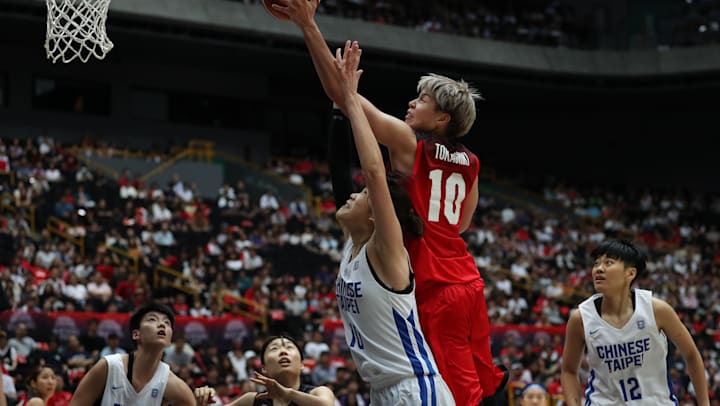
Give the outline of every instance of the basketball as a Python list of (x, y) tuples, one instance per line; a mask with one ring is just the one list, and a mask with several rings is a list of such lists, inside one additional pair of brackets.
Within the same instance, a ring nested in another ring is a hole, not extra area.
[(272, 8), (272, 3), (277, 3), (283, 5), (283, 3), (277, 1), (271, 0), (264, 0), (262, 1), (263, 5), (268, 12), (270, 14), (276, 18), (281, 20), (284, 21), (289, 21), (289, 19), (288, 15)]

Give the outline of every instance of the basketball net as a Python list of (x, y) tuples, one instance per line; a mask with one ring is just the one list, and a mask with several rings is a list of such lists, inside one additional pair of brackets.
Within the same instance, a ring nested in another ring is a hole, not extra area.
[(47, 17), (47, 28), (45, 46), (47, 57), (55, 64), (58, 60), (64, 63), (68, 63), (78, 58), (85, 64), (92, 55), (102, 60), (109, 51), (113, 48), (113, 44), (107, 36), (105, 27), (110, 0), (46, 0), (48, 12)]

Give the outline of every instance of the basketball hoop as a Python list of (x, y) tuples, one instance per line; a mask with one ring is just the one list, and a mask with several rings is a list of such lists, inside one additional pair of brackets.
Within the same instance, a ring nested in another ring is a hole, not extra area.
[(105, 27), (110, 0), (46, 0), (48, 12), (47, 19), (47, 28), (45, 46), (47, 56), (54, 64), (59, 60), (64, 63), (68, 63), (78, 58), (85, 64), (92, 55), (102, 60), (114, 46), (107, 36)]

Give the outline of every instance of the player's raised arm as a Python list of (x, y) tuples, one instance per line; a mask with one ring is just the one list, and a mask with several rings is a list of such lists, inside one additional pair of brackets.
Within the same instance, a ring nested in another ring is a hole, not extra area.
[[(334, 67), (333, 56), (315, 20), (315, 15), (320, 0), (283, 0), (272, 4), (273, 8), (289, 16), (289, 19), (300, 28), (305, 42), (310, 54), (317, 73), (324, 89), (327, 95), (334, 101), (344, 108), (343, 102), (340, 98), (339, 84), (340, 80), (337, 72)], [(345, 52), (349, 47), (351, 42), (347, 41), (345, 47)]]
[[(284, 4), (273, 4), (273, 8), (286, 14), (300, 29), (325, 93), (347, 114), (345, 102), (340, 92), (340, 77), (334, 66), (334, 58), (314, 18), (320, 0), (283, 0)], [(368, 100), (361, 96), (361, 103), (376, 140), (390, 149), (391, 160), (394, 169), (406, 175), (411, 173), (416, 147), (415, 131), (403, 121), (385, 113), (378, 109)], [(347, 52), (350, 46), (350, 41), (346, 41), (343, 51), (339, 47), (335, 52), (335, 58)]]
[[(372, 202), (372, 214), (376, 229), (368, 243), (368, 250), (375, 253), (373, 260), (379, 261), (381, 266), (376, 270), (383, 281), (395, 289), (401, 290), (407, 287), (409, 274), (405, 252), (402, 232), (388, 184), (387, 175), (381, 152), (368, 121), (357, 93), (357, 85), (363, 70), (358, 70), (361, 52), (357, 42), (353, 42), (343, 55), (337, 55), (335, 64), (342, 80), (341, 90), (345, 101), (346, 111), (351, 122), (355, 143), (365, 180), (368, 193)], [(398, 272), (399, 269), (407, 269), (408, 272)]]

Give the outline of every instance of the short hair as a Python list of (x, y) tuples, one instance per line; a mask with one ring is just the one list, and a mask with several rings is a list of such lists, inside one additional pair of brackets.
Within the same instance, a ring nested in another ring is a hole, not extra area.
[(387, 181), (391, 199), (393, 204), (396, 216), (399, 222), (404, 236), (410, 239), (416, 239), (421, 237), (424, 232), (424, 223), (422, 219), (413, 208), (412, 202), (408, 193), (403, 184), (408, 181), (407, 177), (393, 171), (387, 174)]
[(445, 136), (448, 138), (458, 138), (467, 134), (470, 130), (476, 118), (476, 109), (475, 100), (484, 100), (479, 92), (462, 79), (457, 81), (441, 75), (431, 73), (421, 77), (418, 82), (417, 87), (417, 93), (425, 93), (432, 97), (436, 103), (438, 110), (449, 114), (451, 118), (446, 130)]
[(158, 312), (163, 314), (167, 316), (170, 320), (172, 326), (174, 326), (175, 318), (174, 313), (171, 308), (165, 305), (158, 303), (149, 303), (137, 309), (133, 314), (130, 319), (129, 323), (130, 333), (134, 330), (139, 329), (141, 322), (142, 318), (148, 313), (153, 312)]
[(610, 258), (623, 261), (626, 267), (635, 267), (637, 271), (635, 277), (631, 282), (631, 284), (639, 277), (645, 273), (646, 267), (647, 256), (630, 241), (626, 240), (617, 240), (611, 239), (603, 242), (594, 249), (591, 253), (593, 260), (595, 260), (603, 255)]
[(304, 355), (302, 350), (296, 340), (288, 335), (284, 334), (271, 336), (266, 339), (261, 348), (261, 352), (260, 356), (262, 365), (266, 364), (265, 363), (265, 353), (267, 348), (271, 342), (277, 339), (285, 339), (289, 341), (297, 348), (301, 358), (301, 360), (304, 360)]

